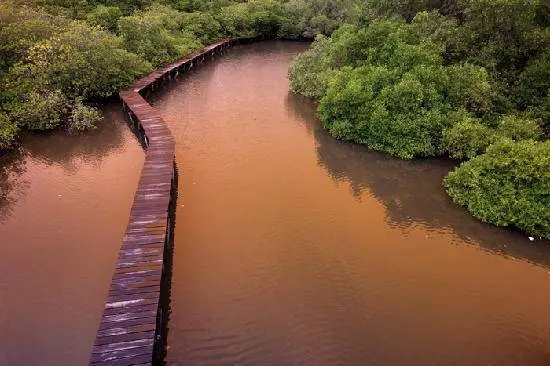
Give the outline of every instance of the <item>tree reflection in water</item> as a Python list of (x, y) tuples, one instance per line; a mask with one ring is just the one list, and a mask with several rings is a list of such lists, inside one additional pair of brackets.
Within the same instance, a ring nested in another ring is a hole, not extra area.
[(127, 127), (119, 122), (125, 119), (118, 103), (105, 106), (103, 113), (104, 118), (97, 129), (91, 132), (77, 135), (72, 135), (64, 131), (37, 134), (27, 133), (22, 136), (20, 147), (0, 155), (0, 222), (6, 220), (11, 214), (14, 206), (19, 200), (24, 198), (30, 183), (24, 174), (37, 165), (56, 166), (61, 167), (70, 174), (75, 174), (82, 164), (95, 167), (99, 167), (107, 155), (115, 153), (124, 148), (123, 139), (123, 129)]
[(422, 225), (434, 232), (451, 229), (458, 237), (455, 243), (460, 244), (467, 243), (492, 252), (530, 262), (545, 267), (550, 267), (550, 241), (540, 241), (530, 242), (525, 235), (515, 230), (500, 228), (480, 222), (469, 215), (467, 211), (453, 203), (442, 187), (442, 179), (457, 163), (444, 159), (419, 159), (408, 161), (398, 159), (373, 151), (361, 146), (336, 140), (322, 127), (315, 113), (315, 104), (311, 101), (289, 92), (285, 102), (288, 111), (302, 121), (309, 132), (315, 139), (317, 162), (335, 182), (347, 182), (350, 187), (350, 193), (359, 201), (366, 195), (373, 197), (385, 206), (387, 225), (406, 231), (416, 225)]
[(22, 148), (18, 148), (0, 156), (0, 223), (11, 214), (14, 203), (24, 194), (25, 188), (29, 184), (22, 177), (26, 170), (26, 161), (24, 157), (24, 152)]

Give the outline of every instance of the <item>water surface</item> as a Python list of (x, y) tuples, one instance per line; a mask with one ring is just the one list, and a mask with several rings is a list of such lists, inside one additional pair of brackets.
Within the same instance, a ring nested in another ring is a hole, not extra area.
[(19, 150), (0, 157), (0, 366), (61, 365), (86, 365), (99, 323), (111, 278), (145, 154), (124, 121), (119, 104), (105, 107), (103, 120), (99, 129), (89, 134), (75, 136), (61, 132), (25, 136)]
[(269, 42), (236, 47), (215, 62), (199, 68), (155, 97), (154, 103), (166, 119), (176, 139), (180, 179), (169, 334), (168, 365), (550, 365), (550, 242), (530, 242), (524, 234), (483, 224), (452, 203), (441, 187), (442, 178), (453, 166), (452, 162), (441, 160), (400, 161), (351, 144), (335, 141), (319, 126), (312, 104), (288, 92), (287, 70), (292, 58), (308, 46), (300, 43)]

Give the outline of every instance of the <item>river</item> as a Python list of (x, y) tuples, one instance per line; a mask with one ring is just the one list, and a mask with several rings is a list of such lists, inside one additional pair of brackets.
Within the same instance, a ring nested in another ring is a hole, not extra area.
[[(293, 57), (309, 45), (290, 42), (268, 42), (238, 46), (163, 88), (152, 99), (175, 135), (180, 182), (176, 222), (167, 365), (546, 365), (550, 364), (550, 242), (530, 242), (524, 234), (479, 223), (451, 201), (441, 187), (442, 178), (455, 164), (441, 159), (402, 161), (333, 139), (319, 125), (312, 103), (289, 92), (286, 72)], [(62, 133), (24, 136), (21, 149), (0, 158), (0, 365), (86, 365), (95, 335), (145, 154), (123, 121), (119, 106), (107, 106), (101, 127), (89, 135), (73, 136)]]
[(300, 43), (267, 42), (236, 47), (215, 62), (204, 65), (156, 95), (153, 102), (166, 120), (177, 141), (176, 156), (180, 172), (167, 358), (170, 365), (548, 365), (550, 361), (550, 242), (531, 242), (523, 234), (482, 224), (452, 203), (441, 186), (443, 177), (455, 164), (441, 159), (401, 161), (331, 138), (320, 126), (311, 103), (290, 93), (286, 73), (292, 58), (308, 46)]

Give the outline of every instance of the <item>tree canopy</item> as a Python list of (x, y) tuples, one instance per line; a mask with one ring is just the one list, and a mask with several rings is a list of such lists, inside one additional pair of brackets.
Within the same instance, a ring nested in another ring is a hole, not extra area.
[(205, 45), (227, 37), (262, 35), (273, 37), (295, 38), (312, 37), (320, 33), (329, 34), (345, 20), (351, 18), (352, 6), (350, 2), (339, 0), (252, 0), (248, 1), (218, 0), (199, 1), (191, 0), (166, 0), (162, 1), (140, 0), (8, 0), (0, 5), (0, 150), (12, 147), (21, 128), (40, 130), (55, 128), (62, 125), (76, 131), (91, 128), (100, 117), (99, 112), (90, 104), (111, 95), (128, 85), (142, 74), (201, 48)]

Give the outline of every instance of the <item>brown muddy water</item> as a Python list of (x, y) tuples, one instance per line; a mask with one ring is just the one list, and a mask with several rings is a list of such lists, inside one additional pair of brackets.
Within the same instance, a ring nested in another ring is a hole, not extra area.
[[(525, 235), (479, 223), (450, 201), (441, 187), (441, 179), (454, 165), (444, 160), (401, 161), (332, 139), (319, 125), (312, 104), (289, 93), (286, 72), (292, 58), (308, 46), (300, 43), (268, 42), (236, 47), (214, 62), (204, 65), (157, 94), (154, 100), (176, 137), (180, 176), (167, 363), (175, 365), (550, 365), (550, 242), (529, 242)], [(20, 150), (0, 158), (0, 365), (83, 365), (87, 363), (143, 161), (143, 151), (123, 121), (119, 105), (106, 108), (103, 126), (90, 135), (68, 136), (62, 133), (25, 137)]]
[(113, 270), (144, 158), (143, 150), (125, 123), (117, 103), (105, 108), (103, 122), (98, 130), (84, 136), (71, 136), (60, 132), (43, 135), (25, 136), (20, 150), (0, 157), (0, 366), (69, 365), (86, 365), (99, 323)]
[(530, 242), (525, 235), (479, 223), (450, 201), (441, 187), (442, 178), (454, 165), (444, 160), (401, 161), (349, 144), (335, 141), (322, 130), (310, 103), (289, 93), (286, 73), (292, 58), (308, 46), (300, 43), (268, 42), (236, 47), (214, 62), (197, 69), (156, 96), (154, 103), (167, 121), (177, 141), (177, 157), (180, 173), (167, 360), (169, 365), (550, 365), (550, 242)]

